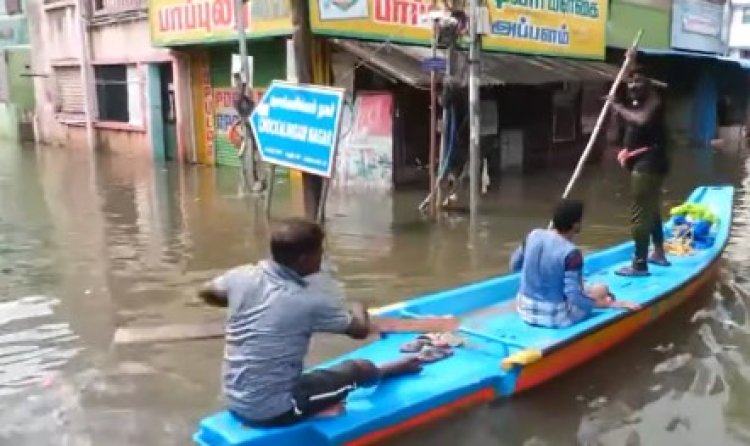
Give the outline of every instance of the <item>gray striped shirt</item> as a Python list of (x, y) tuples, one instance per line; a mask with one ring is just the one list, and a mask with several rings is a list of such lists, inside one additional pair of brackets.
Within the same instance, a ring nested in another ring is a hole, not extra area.
[(255, 265), (238, 266), (212, 281), (214, 289), (225, 291), (228, 296), (228, 309), (223, 374), (225, 396), (230, 409), (250, 420), (262, 421), (282, 414), (292, 409), (292, 391), (303, 371), (305, 358), (312, 333), (317, 332), (344, 333), (351, 321), (351, 315), (344, 306), (335, 283), (326, 273), (320, 273), (303, 278), (293, 271), (270, 260)]

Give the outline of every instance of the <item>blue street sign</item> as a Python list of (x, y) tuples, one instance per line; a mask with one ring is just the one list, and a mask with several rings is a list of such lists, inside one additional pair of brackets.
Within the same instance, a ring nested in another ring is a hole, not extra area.
[(331, 177), (338, 138), (340, 118), (344, 93), (343, 89), (319, 86), (295, 84), (275, 80), (267, 90), (249, 118), (262, 160), (269, 163), (299, 170), (327, 178)]
[(445, 58), (436, 57), (434, 58), (430, 57), (430, 58), (423, 59), (421, 64), (424, 71), (440, 71), (442, 72), (445, 71), (447, 66), (447, 62)]

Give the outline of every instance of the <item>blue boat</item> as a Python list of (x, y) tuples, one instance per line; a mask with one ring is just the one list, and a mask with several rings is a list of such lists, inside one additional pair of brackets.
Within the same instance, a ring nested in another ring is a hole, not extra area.
[[(348, 397), (345, 413), (337, 417), (314, 419), (289, 427), (266, 429), (247, 428), (225, 410), (202, 420), (193, 441), (202, 446), (370, 445), (472, 406), (513, 395), (538, 385), (604, 352), (642, 329), (692, 296), (699, 287), (710, 281), (729, 237), (732, 219), (734, 188), (730, 186), (697, 187), (686, 202), (701, 205), (712, 212), (717, 219), (691, 251), (670, 255), (671, 268), (652, 266), (650, 276), (643, 279), (615, 276), (615, 270), (629, 263), (633, 250), (632, 241), (586, 255), (584, 271), (587, 280), (607, 283), (619, 299), (635, 301), (643, 306), (637, 313), (613, 308), (597, 310), (591, 317), (571, 327), (558, 330), (528, 326), (515, 313), (514, 301), (519, 279), (518, 274), (510, 274), (427, 295), (379, 309), (377, 314), (389, 317), (412, 318), (429, 315), (454, 315), (461, 319), (460, 335), (467, 341), (451, 357), (426, 365), (421, 373), (383, 382), (372, 388), (358, 389)], [(364, 358), (380, 363), (398, 358), (401, 344), (414, 339), (414, 333), (383, 334), (379, 339), (323, 365), (329, 365), (345, 359)], [(675, 221), (665, 223), (665, 234), (672, 237)]]

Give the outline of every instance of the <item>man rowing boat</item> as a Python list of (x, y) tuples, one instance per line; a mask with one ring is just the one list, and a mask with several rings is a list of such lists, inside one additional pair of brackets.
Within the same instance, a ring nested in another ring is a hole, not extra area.
[[(664, 109), (662, 101), (649, 80), (635, 69), (627, 83), (627, 101), (622, 104), (616, 102), (612, 103), (612, 109), (623, 122), (624, 130), (622, 139), (623, 147), (618, 154), (618, 160), (622, 167), (630, 171), (631, 207), (631, 225), (632, 237), (635, 243), (635, 251), (631, 265), (618, 270), (617, 274), (625, 276), (645, 276), (649, 274), (648, 263), (664, 266), (671, 266), (664, 252), (664, 237), (661, 213), (663, 182), (669, 170), (669, 162), (666, 150), (666, 137), (664, 119)], [(649, 258), (648, 254), (650, 240), (654, 245), (654, 252)]]
[(375, 383), (380, 379), (419, 371), (422, 365), (419, 357), (404, 358), (379, 367), (367, 360), (347, 360), (329, 368), (322, 368), (303, 373), (304, 361), (313, 332), (343, 333), (354, 339), (364, 339), (373, 330), (365, 307), (359, 304), (348, 310), (333, 290), (335, 286), (330, 278), (320, 272), (324, 234), (322, 228), (315, 223), (299, 219), (289, 219), (281, 222), (273, 229), (270, 244), (271, 258), (255, 265), (237, 267), (207, 283), (199, 294), (207, 303), (228, 307), (224, 361), (224, 391), (230, 411), (250, 426), (277, 426), (291, 424), (311, 416), (341, 412), (346, 396), (357, 387)]

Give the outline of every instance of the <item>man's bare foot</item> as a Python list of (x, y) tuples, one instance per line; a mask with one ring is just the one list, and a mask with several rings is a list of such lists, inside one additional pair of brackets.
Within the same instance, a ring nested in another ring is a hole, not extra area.
[(417, 357), (407, 357), (379, 366), (383, 378), (408, 374), (417, 373), (422, 370), (422, 361)]

